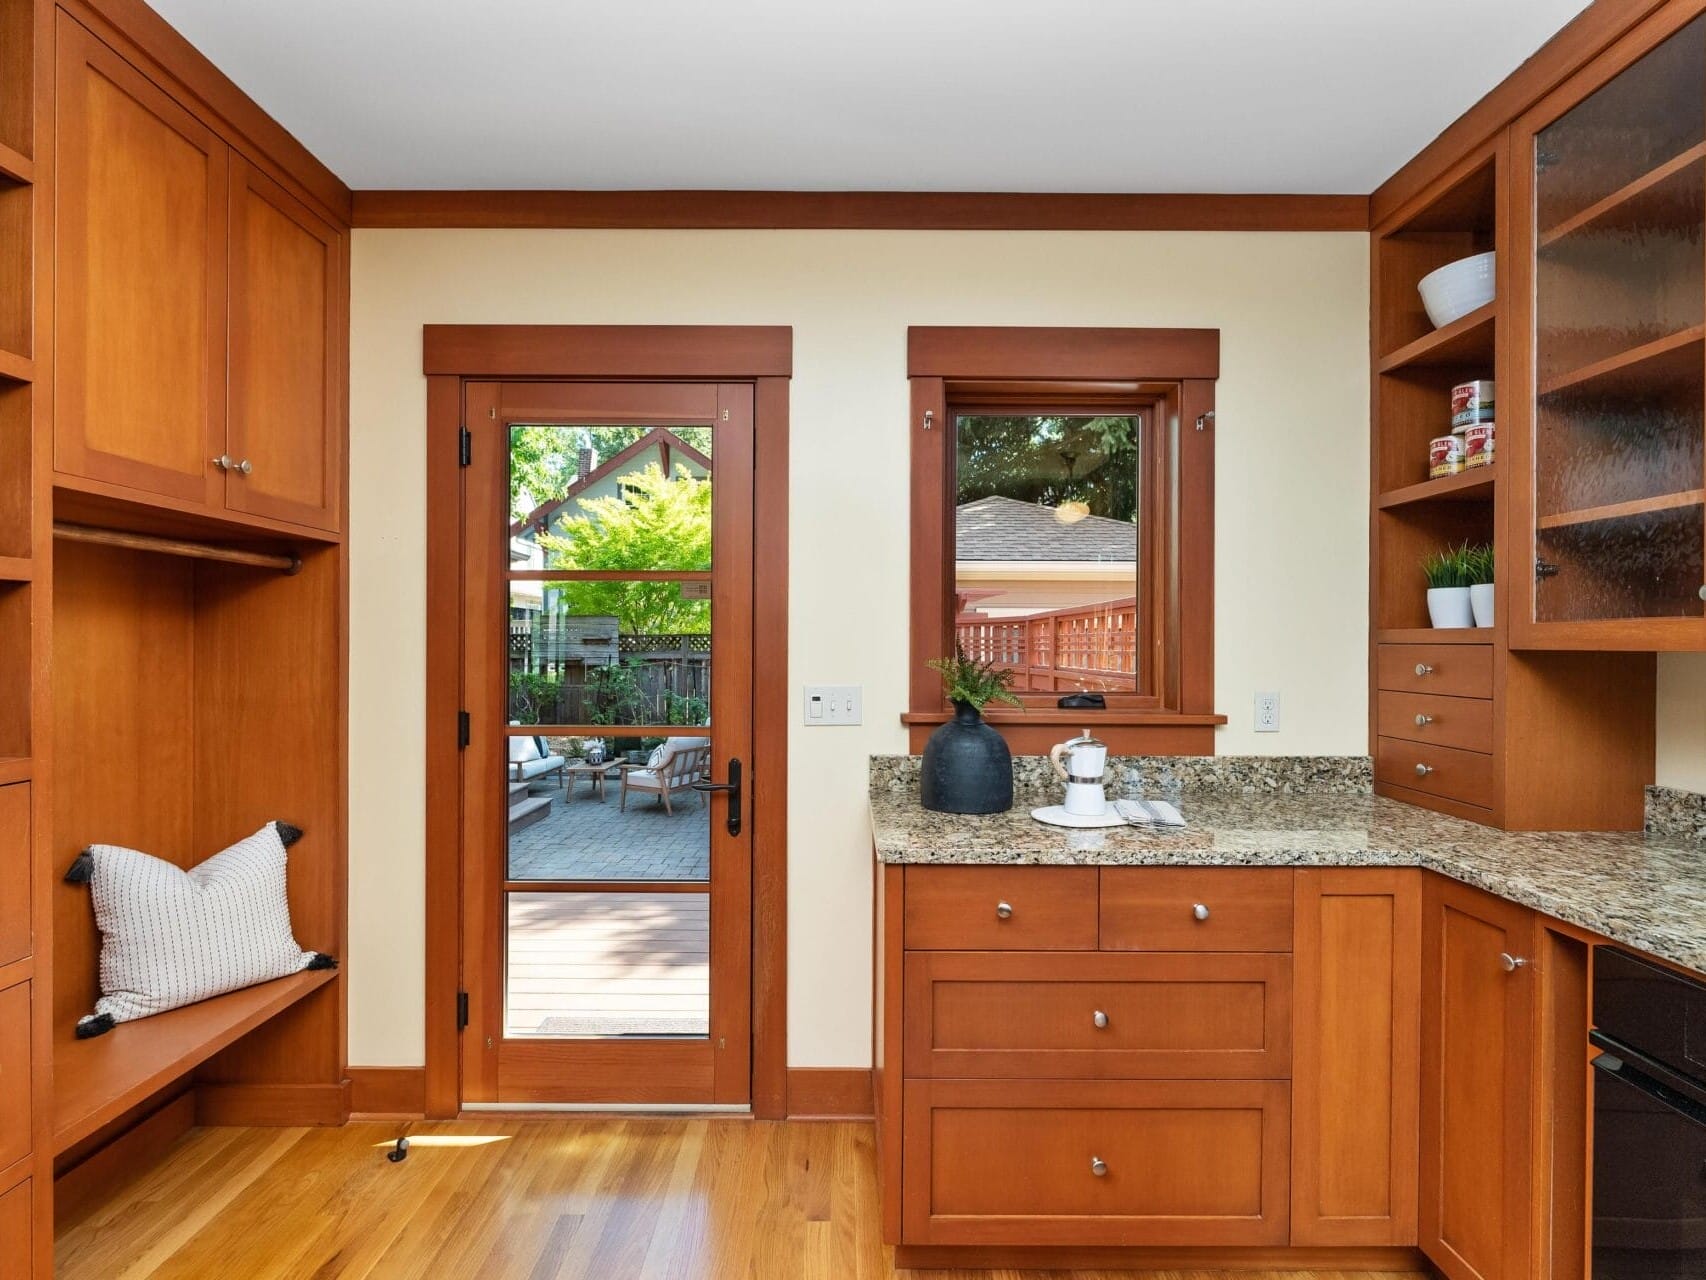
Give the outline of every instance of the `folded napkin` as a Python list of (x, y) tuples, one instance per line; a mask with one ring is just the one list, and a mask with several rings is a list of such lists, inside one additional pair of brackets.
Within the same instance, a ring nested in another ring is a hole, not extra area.
[(1121, 799), (1113, 802), (1115, 810), (1130, 825), (1164, 829), (1174, 829), (1186, 827), (1186, 821), (1175, 806), (1163, 800), (1143, 800)]

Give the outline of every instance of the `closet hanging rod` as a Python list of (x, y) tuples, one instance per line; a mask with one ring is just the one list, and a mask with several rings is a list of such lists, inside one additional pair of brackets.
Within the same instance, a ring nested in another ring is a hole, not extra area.
[(55, 522), (53, 532), (55, 539), (110, 546), (278, 570), (290, 576), (302, 568), (301, 559), (295, 555), (260, 552), (197, 542), (67, 523)]

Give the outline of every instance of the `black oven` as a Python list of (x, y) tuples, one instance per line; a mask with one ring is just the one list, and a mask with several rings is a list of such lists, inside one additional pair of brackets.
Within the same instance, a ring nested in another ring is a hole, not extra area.
[(1615, 948), (1601, 947), (1594, 957), (1594, 1023), (1589, 1041), (1602, 1052), (1594, 1061), (1593, 1280), (1706, 1280), (1706, 987)]

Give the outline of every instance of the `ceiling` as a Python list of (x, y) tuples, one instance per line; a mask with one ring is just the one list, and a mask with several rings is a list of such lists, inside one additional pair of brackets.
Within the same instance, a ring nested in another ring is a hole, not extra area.
[(1583, 0), (776, 0), (150, 0), (167, 19), (353, 188), (506, 188), (1368, 193), (1585, 6)]

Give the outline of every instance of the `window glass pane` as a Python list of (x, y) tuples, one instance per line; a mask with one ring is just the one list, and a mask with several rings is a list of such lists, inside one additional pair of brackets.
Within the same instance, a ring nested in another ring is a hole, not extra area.
[(692, 893), (567, 893), (519, 892), (508, 895), (505, 1036), (511, 1038), (592, 1037), (703, 1037), (708, 1035), (709, 975), (709, 894)]
[(1137, 691), (1141, 416), (966, 416), (956, 418), (956, 642), (967, 655), (1014, 670), (1018, 692)]
[(509, 583), (509, 718), (512, 723), (635, 726), (683, 726), (709, 724), (712, 652), (710, 583), (705, 581), (527, 581)]
[(708, 570), (711, 566), (711, 427), (684, 427), (545, 425), (513, 425), (510, 432), (511, 568), (599, 570)]

